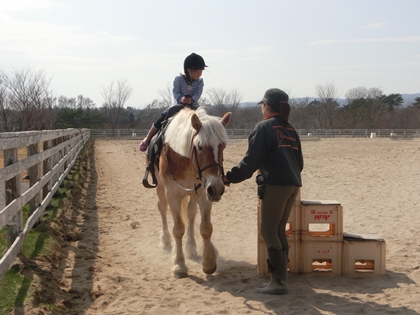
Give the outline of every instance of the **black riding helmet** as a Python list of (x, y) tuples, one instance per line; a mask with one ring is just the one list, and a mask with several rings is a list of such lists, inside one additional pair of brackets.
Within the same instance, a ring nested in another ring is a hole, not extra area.
[(188, 73), (187, 69), (192, 68), (190, 69), (197, 70), (204, 70), (205, 67), (207, 67), (203, 58), (199, 55), (195, 53), (193, 53), (191, 54), (185, 58), (184, 63), (184, 73), (186, 74)]

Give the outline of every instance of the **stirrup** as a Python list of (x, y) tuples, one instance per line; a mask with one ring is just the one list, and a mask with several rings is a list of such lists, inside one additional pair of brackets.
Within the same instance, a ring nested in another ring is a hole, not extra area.
[[(144, 187), (147, 188), (156, 188), (157, 184), (157, 180), (155, 175), (153, 170), (152, 172), (149, 164), (146, 168), (145, 174), (142, 182)], [(148, 177), (150, 171), (152, 178), (152, 183), (151, 185), (148, 181)]]

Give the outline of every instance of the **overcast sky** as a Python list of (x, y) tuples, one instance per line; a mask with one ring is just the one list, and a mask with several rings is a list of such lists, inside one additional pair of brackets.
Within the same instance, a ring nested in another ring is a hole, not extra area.
[(80, 94), (93, 100), (98, 107), (102, 105), (102, 88), (110, 85), (112, 81), (126, 80), (133, 89), (133, 94), (126, 105), (140, 108), (161, 97), (158, 92), (172, 86), (173, 78), (183, 70), (183, 59), (192, 52), (202, 55), (209, 67), (202, 73), (205, 84), (204, 95), (211, 87), (240, 92), (243, 101), (259, 101), (267, 88), (276, 87), (284, 89), (293, 97), (316, 96), (316, 86), (334, 83), (341, 97), (354, 87), (379, 88), (385, 93), (420, 93), (420, 0), (290, 0), (210, 0), (206, 1), (168, 0), (0, 0), (0, 69), (4, 71), (29, 67), (36, 70), (44, 70), (47, 76), (52, 78), (51, 87), (55, 96), (75, 97)]

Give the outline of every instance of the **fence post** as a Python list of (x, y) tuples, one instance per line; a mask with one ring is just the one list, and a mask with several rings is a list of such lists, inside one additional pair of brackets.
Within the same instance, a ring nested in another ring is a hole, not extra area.
[[(65, 156), (67, 156), (68, 151), (69, 153), (69, 147), (71, 146), (67, 145), (63, 148), (64, 157)], [(67, 158), (64, 163), (63, 168), (65, 170), (66, 170), (68, 165), (68, 160), (69, 162), (68, 158)], [(70, 140), (70, 136), (68, 135), (63, 138), (63, 140), (64, 142)]]
[[(29, 182), (29, 186), (31, 187), (37, 183), (40, 179), (41, 177), (41, 173), (42, 165), (43, 164), (39, 163), (28, 169)], [(30, 217), (39, 205), (40, 205), (41, 201), (41, 190), (39, 190), (39, 191), (30, 201), (30, 208), (29, 215)], [(39, 153), (39, 143), (29, 145), (27, 149), (28, 153), (28, 157)]]
[[(21, 231), (23, 231), (23, 221), (22, 208), (17, 213), (17, 214), (12, 217), (12, 221), (7, 224), (7, 247), (10, 248)], [(17, 197), (21, 195), (21, 175), (20, 173), (14, 177), (5, 182), (6, 196), (6, 205), (7, 205), (14, 201)], [(18, 161), (18, 149), (16, 148), (4, 150), (4, 167), (14, 164)], [(21, 252), (24, 251), (22, 247)]]
[[(58, 163), (59, 157), (59, 152), (57, 151), (56, 153), (52, 155), (51, 164), (51, 168), (52, 170), (57, 163)], [(57, 171), (52, 177), (51, 190), (53, 186), (54, 186), (58, 179), (58, 174), (59, 170), (57, 170)], [(52, 143), (52, 147), (56, 147), (58, 144), (58, 138), (56, 138), (51, 141)]]
[[(43, 176), (47, 174), (51, 169), (51, 164), (52, 166), (51, 160), (51, 156), (43, 161)], [(46, 199), (45, 198), (51, 190), (52, 186), (51, 184), (52, 182), (51, 178), (45, 185), (43, 188), (43, 192), (42, 199)], [(45, 151), (51, 148), (51, 141), (44, 141), (43, 144), (43, 151)]]
[[(59, 163), (64, 156), (64, 148), (62, 148), (62, 149), (58, 151), (58, 158), (57, 163)], [(64, 137), (59, 137), (58, 140), (58, 144), (59, 144), (63, 143), (64, 139)], [(62, 174), (64, 171), (64, 166), (63, 164), (60, 168), (59, 173), (60, 174)], [(57, 180), (59, 179), (60, 175), (58, 175)]]

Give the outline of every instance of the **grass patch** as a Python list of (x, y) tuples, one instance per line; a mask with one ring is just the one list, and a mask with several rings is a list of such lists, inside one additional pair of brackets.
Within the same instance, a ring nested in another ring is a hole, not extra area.
[(13, 265), (10, 269), (4, 276), (0, 281), (0, 314), (7, 314), (12, 311), (14, 307), (22, 307), (26, 296), (21, 294), (18, 292), (29, 291), (30, 282), (24, 277), (20, 274), (21, 270), (19, 265)]
[[(50, 272), (44, 270), (38, 265), (39, 261), (33, 260), (43, 257), (52, 257), (60, 246), (56, 230), (61, 228), (57, 221), (57, 216), (58, 212), (63, 206), (66, 199), (71, 197), (71, 189), (65, 188), (79, 183), (80, 178), (79, 173), (82, 167), (82, 162), (79, 157), (61, 186), (53, 197), (50, 204), (44, 211), (41, 218), (40, 223), (35, 225), (29, 232), (25, 239), (23, 246), (23, 255), (20, 256), (21, 263), (14, 264), (0, 280), (0, 314), (7, 314), (17, 308), (25, 306), (25, 302), (31, 301), (31, 303), (41, 304), (51, 310), (58, 310), (53, 301), (49, 302), (43, 296), (43, 292), (36, 292), (36, 284), (40, 282), (44, 283), (50, 281), (52, 276)], [(7, 249), (7, 227), (0, 231), (0, 258), (4, 255)], [(22, 208), (24, 227), (29, 217), (29, 203)], [(86, 145), (80, 155), (85, 156), (89, 152)]]

